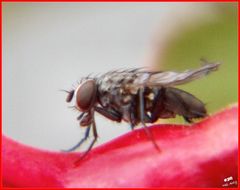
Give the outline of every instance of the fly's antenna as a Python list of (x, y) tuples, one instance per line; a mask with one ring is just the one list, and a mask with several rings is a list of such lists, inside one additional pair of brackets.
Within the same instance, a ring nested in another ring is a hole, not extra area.
[(66, 93), (70, 93), (70, 91), (63, 89), (59, 89), (59, 91), (66, 92)]
[(72, 109), (73, 111), (77, 111), (79, 110), (75, 107), (77, 106), (68, 106), (68, 108)]
[(74, 94), (74, 90), (66, 91), (68, 90), (61, 89), (58, 91), (62, 91), (68, 93), (66, 100), (66, 102), (71, 102), (72, 99)]

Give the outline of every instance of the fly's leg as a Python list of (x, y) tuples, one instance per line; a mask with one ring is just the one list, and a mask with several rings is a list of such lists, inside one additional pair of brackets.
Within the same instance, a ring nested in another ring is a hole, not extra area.
[(84, 154), (83, 157), (91, 150), (93, 146), (96, 142), (98, 137), (96, 126), (95, 120), (93, 120), (93, 125), (92, 123), (93, 131), (94, 138), (92, 142)]
[(129, 109), (130, 121), (130, 125), (132, 130), (134, 130), (135, 126), (138, 124), (138, 120), (137, 116), (136, 109), (135, 110), (136, 105), (135, 101), (132, 101), (132, 102)]
[(153, 101), (153, 106), (151, 111), (150, 122), (152, 123), (156, 122), (159, 118), (171, 118), (175, 117), (176, 114), (172, 111), (167, 110), (165, 105), (163, 104), (167, 101), (165, 93), (165, 88), (159, 88), (161, 89), (157, 89), (157, 92), (155, 97)]
[(121, 122), (122, 119), (122, 115), (114, 110), (112, 109), (106, 109), (99, 107), (95, 107), (95, 111), (96, 111), (107, 118), (113, 121), (120, 122)]
[(96, 142), (98, 137), (96, 126), (95, 120), (93, 115), (92, 125), (94, 138), (87, 150), (84, 152), (80, 159), (75, 162), (76, 167), (82, 159), (83, 160), (90, 151)]
[(81, 120), (83, 117), (85, 113), (86, 112), (81, 113), (77, 118), (77, 120)]
[[(137, 96), (135, 96), (129, 108), (129, 112), (130, 120), (131, 129), (134, 130), (134, 128), (138, 125), (139, 121), (139, 110), (136, 110), (136, 107), (139, 107), (139, 97)], [(146, 123), (150, 122), (150, 120), (149, 116), (145, 113), (144, 114), (144, 122), (148, 122)]]
[(145, 124), (144, 120), (145, 118), (144, 100), (144, 88), (140, 88), (139, 91), (139, 101), (140, 120), (148, 137), (153, 143), (154, 147), (159, 151), (160, 151), (160, 149), (155, 140), (151, 132), (147, 127)]
[(188, 123), (193, 123), (193, 121), (189, 118), (185, 116), (183, 116), (184, 120)]
[(130, 113), (130, 122), (131, 130), (134, 130), (135, 126), (134, 121), (133, 123), (134, 115), (131, 111)]
[(153, 106), (154, 106), (151, 113), (151, 123), (153, 123), (158, 119), (159, 113), (160, 113), (163, 106), (162, 104), (164, 103), (161, 103), (165, 100), (163, 100), (163, 96), (164, 90), (160, 89), (159, 89), (155, 98), (153, 102)]
[(75, 150), (79, 147), (86, 141), (89, 136), (89, 132), (90, 132), (91, 125), (89, 126), (88, 126), (85, 132), (85, 136), (74, 146), (72, 148), (65, 150), (62, 151), (66, 152), (70, 152)]

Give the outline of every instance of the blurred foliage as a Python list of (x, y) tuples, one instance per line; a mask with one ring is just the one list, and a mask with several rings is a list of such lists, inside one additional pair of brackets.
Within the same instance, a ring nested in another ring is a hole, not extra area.
[[(215, 4), (218, 11), (217, 15), (214, 15), (214, 18), (210, 18), (206, 20), (201, 20), (183, 29), (179, 32), (176, 35), (168, 44), (165, 50), (166, 52), (160, 61), (164, 63), (163, 70), (171, 70), (182, 71), (187, 69), (196, 68), (201, 65), (200, 58), (204, 58), (211, 62), (218, 62), (222, 63), (218, 71), (212, 73), (204, 78), (192, 82), (185, 85), (177, 86), (179, 88), (191, 93), (205, 103), (209, 113), (212, 113), (234, 102), (238, 102), (238, 38), (237, 17), (238, 19), (237, 10), (237, 4)], [(178, 117), (178, 118), (169, 121), (173, 122), (184, 122), (183, 119)]]

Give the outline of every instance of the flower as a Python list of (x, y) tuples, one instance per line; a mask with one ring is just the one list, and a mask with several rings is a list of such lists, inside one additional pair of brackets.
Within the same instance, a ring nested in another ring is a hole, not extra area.
[(82, 160), (78, 166), (73, 163), (80, 158), (82, 153), (68, 153), (47, 151), (24, 145), (14, 141), (7, 137), (3, 136), (2, 142), (3, 147), (2, 152), (3, 185), (6, 187), (110, 187), (237, 187), (238, 153), (238, 107), (235, 105), (190, 126), (186, 125), (160, 124), (150, 127), (154, 137), (161, 150), (157, 151), (145, 133), (144, 129), (135, 130), (91, 150), (91, 152)]

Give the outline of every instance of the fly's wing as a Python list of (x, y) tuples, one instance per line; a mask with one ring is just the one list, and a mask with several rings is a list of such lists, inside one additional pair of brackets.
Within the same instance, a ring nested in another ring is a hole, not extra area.
[(190, 81), (195, 80), (204, 76), (208, 74), (213, 71), (216, 71), (218, 68), (220, 64), (218, 63), (213, 63), (211, 64), (207, 64), (198, 69), (192, 70), (187, 70), (183, 72), (179, 73), (180, 72), (165, 71), (167, 72), (156, 72), (148, 73), (148, 77), (147, 77), (143, 75), (141, 79), (137, 81), (138, 84), (135, 83), (135, 85), (142, 86), (157, 87), (162, 86), (172, 86), (179, 85), (190, 82)]

